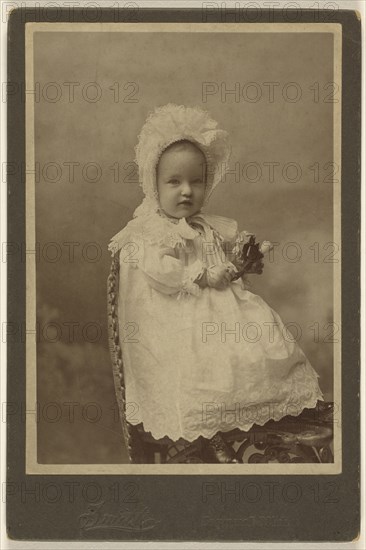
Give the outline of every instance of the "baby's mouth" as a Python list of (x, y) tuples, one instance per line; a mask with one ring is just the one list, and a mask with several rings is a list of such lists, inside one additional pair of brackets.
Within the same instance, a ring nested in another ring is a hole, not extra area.
[(179, 205), (183, 205), (190, 206), (193, 204), (191, 200), (187, 199), (181, 201), (177, 204)]

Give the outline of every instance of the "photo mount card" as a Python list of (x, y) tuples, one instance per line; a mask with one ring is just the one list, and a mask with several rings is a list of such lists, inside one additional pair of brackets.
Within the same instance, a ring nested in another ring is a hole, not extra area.
[[(220, 9), (128, 9), (14, 9), (9, 18), (7, 103), (8, 107), (8, 234), (6, 253), (8, 272), (8, 313), (7, 480), (5, 489), (8, 537), (18, 540), (222, 541), (355, 541), (360, 532), (360, 280), (361, 21), (356, 11), (283, 10), (251, 11), (223, 22)], [(233, 250), (213, 260), (212, 244), (217, 235), (230, 234), (235, 219), (239, 224), (241, 253), (257, 253), (258, 265), (235, 282), (226, 278), (231, 269), (239, 270)], [(192, 183), (182, 168), (175, 183), (163, 179), (164, 168), (184, 154), (191, 171), (198, 154), (204, 157), (205, 181)], [(156, 265), (164, 250), (165, 261), (196, 275), (175, 283), (178, 274)], [(220, 170), (220, 183), (202, 215), (200, 211), (208, 186)], [(149, 192), (147, 160), (156, 147), (150, 170), (157, 189)], [(174, 242), (166, 245), (167, 226), (181, 229)], [(118, 242), (126, 224), (141, 231)], [(190, 271), (192, 240), (201, 254)], [(137, 210), (145, 192), (151, 212)], [(230, 155), (225, 158), (226, 142), (220, 129), (227, 131)], [(166, 210), (154, 213), (154, 199)], [(183, 202), (169, 203), (176, 192)]]

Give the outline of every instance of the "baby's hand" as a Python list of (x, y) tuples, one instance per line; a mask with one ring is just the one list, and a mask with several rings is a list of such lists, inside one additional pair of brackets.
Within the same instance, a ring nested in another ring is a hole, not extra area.
[(208, 286), (207, 275), (207, 270), (205, 269), (194, 282), (202, 289), (207, 287)]
[(223, 289), (227, 287), (231, 283), (235, 270), (233, 266), (230, 266), (223, 264), (219, 265), (216, 265), (208, 268), (206, 274), (208, 286), (218, 289)]

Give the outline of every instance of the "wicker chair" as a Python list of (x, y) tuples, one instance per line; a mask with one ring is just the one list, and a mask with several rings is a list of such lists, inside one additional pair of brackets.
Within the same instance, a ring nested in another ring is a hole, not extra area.
[[(276, 422), (272, 420), (261, 426), (254, 425), (248, 432), (236, 429), (221, 434), (223, 439), (234, 451), (239, 462), (250, 463), (286, 462), (319, 463), (333, 463), (333, 454), (331, 449), (333, 438), (333, 403), (319, 402), (314, 409), (305, 409), (298, 417), (287, 416)], [(156, 440), (149, 433), (144, 431), (142, 423), (134, 427), (126, 420), (125, 384), (121, 345), (119, 339), (118, 320), (119, 264), (118, 253), (113, 257), (108, 281), (108, 320), (109, 344), (112, 362), (115, 389), (124, 439), (131, 463), (204, 463), (215, 462), (207, 452), (208, 440), (202, 437), (191, 443), (182, 439), (175, 442), (168, 438)]]

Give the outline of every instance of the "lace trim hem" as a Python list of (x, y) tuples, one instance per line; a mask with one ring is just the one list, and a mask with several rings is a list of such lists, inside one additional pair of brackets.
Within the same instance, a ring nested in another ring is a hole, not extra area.
[[(319, 391), (315, 396), (301, 403), (301, 404), (289, 401), (277, 405), (284, 408), (282, 413), (269, 415), (263, 420), (257, 420), (250, 422), (236, 422), (230, 425), (226, 423), (218, 423), (206, 429), (202, 428), (189, 432), (182, 433), (182, 431), (169, 431), (169, 433), (153, 428), (150, 422), (142, 420), (143, 427), (146, 432), (150, 433), (155, 440), (164, 440), (167, 438), (176, 441), (182, 438), (187, 441), (192, 442), (201, 436), (207, 439), (211, 439), (218, 431), (224, 432), (228, 432), (236, 428), (246, 432), (250, 430), (254, 425), (263, 426), (271, 420), (278, 421), (286, 416), (299, 416), (303, 410), (307, 408), (311, 409), (315, 407), (318, 401), (324, 401), (323, 393)], [(290, 412), (290, 405), (298, 407), (295, 415)], [(139, 420), (135, 425), (140, 424)]]

